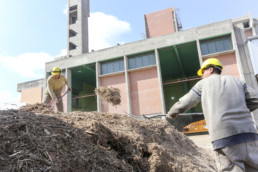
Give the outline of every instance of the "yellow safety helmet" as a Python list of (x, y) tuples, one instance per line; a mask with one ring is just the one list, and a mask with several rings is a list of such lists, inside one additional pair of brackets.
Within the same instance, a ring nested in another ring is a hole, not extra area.
[(210, 58), (206, 60), (202, 63), (202, 64), (200, 69), (198, 70), (197, 74), (200, 76), (204, 75), (203, 74), (202, 70), (203, 72), (203, 68), (204, 69), (210, 66), (214, 66), (215, 67), (217, 66), (221, 68), (222, 71), (223, 67), (221, 63), (218, 59), (214, 58)]
[(51, 72), (52, 75), (59, 75), (61, 73), (61, 69), (57, 67), (54, 67)]

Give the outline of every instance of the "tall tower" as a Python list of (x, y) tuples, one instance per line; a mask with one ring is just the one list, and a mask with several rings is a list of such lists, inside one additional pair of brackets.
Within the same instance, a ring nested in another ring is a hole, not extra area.
[(68, 51), (68, 56), (74, 56), (89, 52), (88, 51), (88, 19), (90, 12), (89, 4), (89, 0), (68, 0)]
[(182, 28), (182, 26), (179, 19), (175, 9), (173, 6), (172, 8), (170, 8), (162, 10), (148, 14), (144, 15), (145, 27), (146, 38), (149, 38), (163, 35), (171, 33), (180, 31)]

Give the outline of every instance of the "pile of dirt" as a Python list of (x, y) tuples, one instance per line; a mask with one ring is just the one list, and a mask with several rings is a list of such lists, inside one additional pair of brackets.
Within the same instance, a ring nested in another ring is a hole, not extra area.
[(42, 113), (54, 113), (54, 108), (47, 104), (35, 103), (37, 104), (23, 106), (18, 110), (29, 112)]
[(112, 103), (113, 106), (119, 105), (121, 102), (120, 90), (118, 88), (108, 87), (98, 87), (100, 88), (95, 88), (95, 93), (99, 95), (101, 98), (109, 103)]
[(113, 114), (93, 112), (90, 113), (82, 112), (60, 113), (62, 114), (31, 112), (36, 109), (30, 104), (32, 111), (19, 110), (0, 111), (0, 171), (60, 171), (64, 172), (69, 171), (82, 171), (97, 172), (101, 171), (110, 172), (123, 171), (133, 172), (148, 171), (152, 172), (161, 171), (178, 171), (182, 172), (215, 171), (215, 165), (214, 160), (206, 150), (199, 148), (189, 139), (183, 134), (175, 129), (164, 120), (141, 120), (128, 116), (120, 114)]

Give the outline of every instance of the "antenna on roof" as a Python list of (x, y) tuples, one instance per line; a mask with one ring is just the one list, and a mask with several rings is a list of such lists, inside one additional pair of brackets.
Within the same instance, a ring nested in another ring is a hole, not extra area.
[(176, 13), (176, 17), (178, 29), (178, 31), (182, 30), (182, 25), (179, 12), (179, 11), (178, 7), (176, 10), (175, 8)]

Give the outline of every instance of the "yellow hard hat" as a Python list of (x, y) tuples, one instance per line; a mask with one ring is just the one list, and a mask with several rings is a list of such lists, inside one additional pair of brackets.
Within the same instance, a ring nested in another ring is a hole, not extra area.
[(206, 60), (202, 63), (202, 64), (200, 69), (199, 69), (197, 73), (200, 77), (201, 76), (204, 74), (202, 73), (203, 69), (204, 69), (210, 66), (216, 66), (214, 67), (219, 66), (221, 69), (222, 71), (223, 67), (221, 63), (218, 59), (214, 58), (210, 58)]
[(52, 75), (59, 75), (61, 73), (61, 69), (57, 67), (54, 67), (51, 72)]

